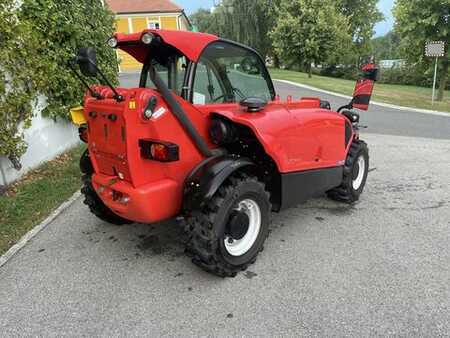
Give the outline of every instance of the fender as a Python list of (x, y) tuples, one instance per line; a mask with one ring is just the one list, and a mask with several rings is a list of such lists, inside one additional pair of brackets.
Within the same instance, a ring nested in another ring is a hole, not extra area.
[(220, 155), (208, 158), (195, 167), (185, 181), (183, 201), (183, 210), (187, 211), (197, 209), (212, 198), (224, 181), (232, 174), (238, 170), (245, 167), (257, 167), (252, 161), (247, 158), (230, 155)]

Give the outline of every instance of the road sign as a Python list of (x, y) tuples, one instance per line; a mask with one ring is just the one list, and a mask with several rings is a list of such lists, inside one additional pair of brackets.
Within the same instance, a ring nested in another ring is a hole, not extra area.
[(445, 56), (445, 42), (443, 41), (431, 41), (426, 43), (425, 50), (425, 55), (429, 57), (441, 57)]
[(444, 57), (445, 55), (445, 42), (443, 41), (428, 41), (430, 42), (426, 42), (425, 49), (425, 55), (428, 57), (435, 57), (435, 66), (433, 83), (432, 98), (432, 105), (434, 105), (435, 95), (435, 90), (437, 77), (438, 59), (440, 57)]

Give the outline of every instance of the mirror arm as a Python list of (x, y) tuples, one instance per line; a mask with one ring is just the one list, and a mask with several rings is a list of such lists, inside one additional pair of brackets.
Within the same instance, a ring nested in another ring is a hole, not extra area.
[(103, 99), (103, 97), (98, 93), (94, 91), (84, 79), (76, 70), (73, 64), (74, 64), (74, 60), (72, 60), (68, 62), (68, 65), (69, 67), (75, 75), (80, 81), (88, 90), (90, 92), (91, 96), (97, 99)]
[(339, 108), (338, 108), (337, 112), (339, 113), (344, 109), (349, 109), (349, 110), (353, 109), (353, 99), (352, 99), (349, 104), (342, 106)]
[(108, 86), (113, 91), (114, 95), (114, 99), (119, 102), (124, 101), (124, 99), (122, 95), (120, 95), (114, 87), (106, 77), (101, 71), (97, 65), (89, 59), (88, 58), (88, 62), (92, 64), (96, 69), (98, 73)]

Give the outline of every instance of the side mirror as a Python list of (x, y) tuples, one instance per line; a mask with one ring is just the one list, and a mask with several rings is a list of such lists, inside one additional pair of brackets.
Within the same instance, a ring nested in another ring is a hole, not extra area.
[(97, 62), (96, 53), (95, 49), (91, 47), (86, 47), (88, 48), (81, 48), (78, 52), (76, 57), (76, 61), (80, 68), (82, 74), (88, 77), (95, 77), (97, 74), (98, 69), (97, 66)]
[(361, 78), (357, 81), (353, 95), (352, 106), (358, 109), (367, 111), (369, 107), (370, 102), (374, 87), (374, 83), (378, 80), (379, 71), (374, 63), (363, 65), (362, 70), (362, 74)]
[(369, 109), (369, 105), (373, 91), (375, 82), (379, 79), (379, 70), (376, 65), (372, 56), (369, 60), (369, 63), (364, 64), (361, 70), (362, 72), (360, 77), (357, 81), (355, 87), (352, 100), (349, 104), (343, 106), (338, 109), (338, 112), (340, 112), (344, 109), (350, 109), (355, 108), (366, 111)]

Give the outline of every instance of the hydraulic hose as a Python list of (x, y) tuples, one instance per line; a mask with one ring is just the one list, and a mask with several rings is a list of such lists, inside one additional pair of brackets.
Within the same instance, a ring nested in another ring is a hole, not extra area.
[(149, 67), (149, 72), (151, 79), (171, 110), (173, 114), (189, 136), (203, 156), (208, 157), (214, 156), (212, 152), (208, 147), (204, 139), (200, 135), (197, 131), (194, 126), (189, 119), (183, 109), (179, 103), (175, 98), (172, 92), (165, 83), (160, 77), (153, 66)]

